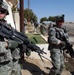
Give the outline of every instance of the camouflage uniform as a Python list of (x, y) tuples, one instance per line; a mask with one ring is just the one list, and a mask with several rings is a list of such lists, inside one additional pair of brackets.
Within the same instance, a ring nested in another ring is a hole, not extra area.
[[(69, 40), (68, 34), (66, 28), (65, 29), (62, 25), (61, 27), (57, 25), (54, 26), (56, 27), (52, 27), (50, 28), (48, 33), (49, 37), (48, 36), (49, 47), (48, 48), (50, 51), (51, 56), (50, 56), (52, 60), (52, 64), (53, 66), (51, 70), (49, 75), (61, 75), (62, 72), (64, 67), (64, 61), (63, 50), (64, 46), (60, 45), (57, 44), (61, 41), (62, 37), (60, 35), (61, 33), (62, 36), (66, 36), (66, 39)], [(58, 31), (59, 31), (59, 32), (58, 33)], [(60, 34), (59, 33), (60, 31)]]
[[(8, 45), (7, 49), (6, 46), (5, 48), (6, 42), (5, 43), (4, 38), (0, 36), (0, 75), (22, 75), (21, 72), (21, 68), (19, 60), (20, 58), (20, 49), (16, 47), (18, 47), (18, 42), (12, 41), (7, 41)], [(1, 11), (3, 11), (4, 10), (7, 16), (9, 14), (7, 9), (7, 5), (3, 2), (0, 6), (0, 11), (1, 12), (0, 15), (2, 12)], [(0, 20), (2, 22), (6, 21), (2, 18)], [(9, 40), (8, 38), (7, 40)], [(7, 25), (7, 24), (6, 23), (6, 25)]]
[[(15, 42), (12, 41), (10, 42), (8, 40), (9, 44), (13, 44), (10, 46), (7, 49), (5, 48), (5, 42), (0, 41), (0, 75), (21, 75), (21, 67), (19, 62), (19, 59), (20, 59), (20, 52), (19, 49), (15, 48), (15, 49), (11, 49), (11, 48), (14, 48), (12, 45), (13, 45)], [(15, 46), (16, 47), (16, 46)]]

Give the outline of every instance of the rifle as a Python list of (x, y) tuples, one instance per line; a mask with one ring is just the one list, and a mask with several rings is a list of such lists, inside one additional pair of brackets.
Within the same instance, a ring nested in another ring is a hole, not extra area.
[(46, 54), (48, 54), (39, 48), (41, 47), (39, 47), (33, 43), (29, 41), (28, 37), (22, 32), (18, 32), (18, 31), (7, 24), (2, 22), (0, 22), (0, 36), (4, 37), (2, 38), (7, 38), (9, 40), (13, 40), (17, 42), (21, 42), (20, 43), (21, 46), (20, 46), (22, 49), (21, 48), (22, 52), (26, 53), (24, 52), (28, 52), (25, 50), (30, 49), (32, 51), (34, 51), (38, 53), (39, 54), (44, 54), (42, 53)]
[(62, 38), (63, 40), (66, 44), (65, 49), (67, 49), (67, 53), (69, 53), (71, 57), (73, 57), (74, 59), (74, 49), (72, 48), (72, 44), (68, 42), (68, 41), (64, 35)]

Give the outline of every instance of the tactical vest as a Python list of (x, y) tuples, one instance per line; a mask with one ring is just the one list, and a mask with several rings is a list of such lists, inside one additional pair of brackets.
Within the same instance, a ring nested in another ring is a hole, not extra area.
[[(6, 49), (5, 46), (4, 37), (0, 36), (0, 63), (1, 63), (12, 60), (12, 59), (16, 59), (16, 60), (20, 58), (20, 49), (19, 48), (11, 49), (10, 48)], [(14, 46), (15, 46), (15, 45), (14, 44)]]
[[(58, 28), (60, 27), (53, 26), (55, 27), (50, 27), (53, 28), (55, 31), (55, 37), (60, 40), (62, 41), (62, 37), (65, 36), (66, 32), (67, 34), (67, 31), (65, 27)], [(55, 44), (51, 43), (50, 36), (51, 38), (50, 32), (49, 30), (48, 37), (48, 44), (49, 42), (48, 50), (52, 49), (53, 47), (56, 48), (60, 48)]]

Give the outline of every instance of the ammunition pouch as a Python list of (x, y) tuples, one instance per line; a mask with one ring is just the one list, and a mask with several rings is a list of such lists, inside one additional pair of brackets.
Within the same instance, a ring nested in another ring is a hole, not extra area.
[(17, 48), (13, 50), (12, 51), (12, 55), (13, 59), (17, 59), (15, 60), (20, 59), (20, 50), (21, 49)]
[(5, 61), (9, 61), (13, 58), (12, 57), (10, 49), (6, 49), (5, 46), (5, 42), (1, 42), (0, 45), (0, 63), (7, 62)]

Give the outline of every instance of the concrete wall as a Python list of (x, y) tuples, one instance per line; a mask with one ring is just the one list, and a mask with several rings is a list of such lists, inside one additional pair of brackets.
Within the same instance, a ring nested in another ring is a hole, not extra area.
[(13, 14), (15, 25), (16, 30), (20, 31), (20, 18), (19, 13), (20, 12), (16, 11), (14, 12), (13, 13)]
[(11, 6), (5, 1), (7, 0), (3, 0), (8, 6), (9, 15), (6, 16), (7, 23), (11, 24), (12, 27), (15, 28), (15, 26), (12, 13)]

